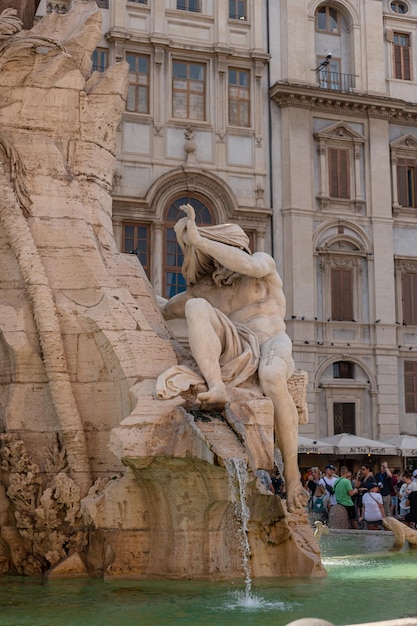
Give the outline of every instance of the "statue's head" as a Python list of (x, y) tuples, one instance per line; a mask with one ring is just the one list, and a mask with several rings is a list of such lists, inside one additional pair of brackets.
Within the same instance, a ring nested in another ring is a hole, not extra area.
[[(187, 243), (186, 232), (188, 217), (179, 220), (175, 226), (175, 230), (178, 242), (184, 255), (184, 262), (182, 268), (182, 272), (188, 283), (195, 283), (204, 276), (210, 275), (214, 273), (213, 277), (217, 283), (215, 276), (220, 277), (220, 274), (229, 274), (238, 277), (238, 274), (220, 266), (219, 263), (209, 256), (203, 253)], [(235, 224), (220, 224), (222, 225), (204, 226), (199, 226), (198, 230), (201, 236), (208, 239), (234, 247), (237, 247), (251, 255), (249, 244), (249, 238), (241, 227)], [(225, 277), (220, 280), (221, 284), (230, 284), (229, 280), (224, 281)], [(225, 272), (221, 272), (222, 268)]]

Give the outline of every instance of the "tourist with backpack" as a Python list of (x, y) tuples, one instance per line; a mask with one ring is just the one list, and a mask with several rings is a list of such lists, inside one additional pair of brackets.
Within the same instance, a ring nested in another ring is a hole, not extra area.
[(340, 477), (334, 482), (334, 490), (337, 504), (341, 505), (346, 509), (348, 517), (349, 527), (352, 529), (358, 529), (356, 510), (355, 505), (351, 497), (358, 494), (358, 489), (353, 487), (351, 481), (347, 477), (349, 472), (348, 467), (342, 466), (340, 469)]
[(323, 485), (318, 484), (313, 495), (312, 502), (312, 515), (314, 521), (319, 521), (323, 523), (327, 523), (328, 518), (328, 514), (330, 507), (330, 497)]
[(330, 501), (331, 507), (337, 503), (334, 493), (334, 485), (337, 479), (336, 472), (336, 468), (330, 464), (326, 466), (324, 475), (322, 477), (319, 481), (319, 484), (325, 488), (327, 492), (330, 497)]

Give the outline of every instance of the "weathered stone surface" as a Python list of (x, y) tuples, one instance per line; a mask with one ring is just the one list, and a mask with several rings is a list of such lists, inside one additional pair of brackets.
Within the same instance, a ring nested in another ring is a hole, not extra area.
[(340, 529), (349, 529), (349, 525), (347, 512), (345, 507), (339, 504), (332, 505), (329, 512), (328, 523), (329, 528)]
[(72, 578), (87, 577), (88, 573), (85, 565), (78, 553), (73, 553), (48, 571), (48, 578), (52, 579), (67, 578)]

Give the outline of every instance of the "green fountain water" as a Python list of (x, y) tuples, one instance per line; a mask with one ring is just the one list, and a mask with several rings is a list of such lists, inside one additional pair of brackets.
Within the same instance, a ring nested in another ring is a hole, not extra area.
[(264, 579), (253, 581), (250, 594), (246, 591), (244, 579), (219, 583), (187, 581), (106, 581), (94, 579), (55, 581), (27, 578), (0, 578), (0, 626), (117, 626), (196, 625), (200, 626), (257, 625), (280, 626), (303, 617), (318, 617), (339, 625), (384, 620), (417, 615), (417, 594), (412, 592), (417, 574), (417, 552), (406, 548), (399, 552), (389, 552), (393, 539), (390, 533), (339, 535), (331, 534), (321, 538), (323, 561), (329, 575), (324, 579)]

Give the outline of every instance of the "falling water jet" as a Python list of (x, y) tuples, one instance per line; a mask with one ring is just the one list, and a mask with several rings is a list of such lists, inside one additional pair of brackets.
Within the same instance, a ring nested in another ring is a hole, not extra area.
[(252, 582), (251, 577), (251, 569), (250, 565), (251, 553), (248, 537), (248, 523), (250, 515), (250, 511), (246, 501), (246, 487), (248, 479), (247, 465), (245, 460), (232, 458), (233, 459), (225, 459), (225, 466), (228, 473), (229, 483), (235, 510), (236, 517), (238, 521), (238, 537), (242, 555), (242, 565), (245, 577), (245, 602), (251, 599)]

